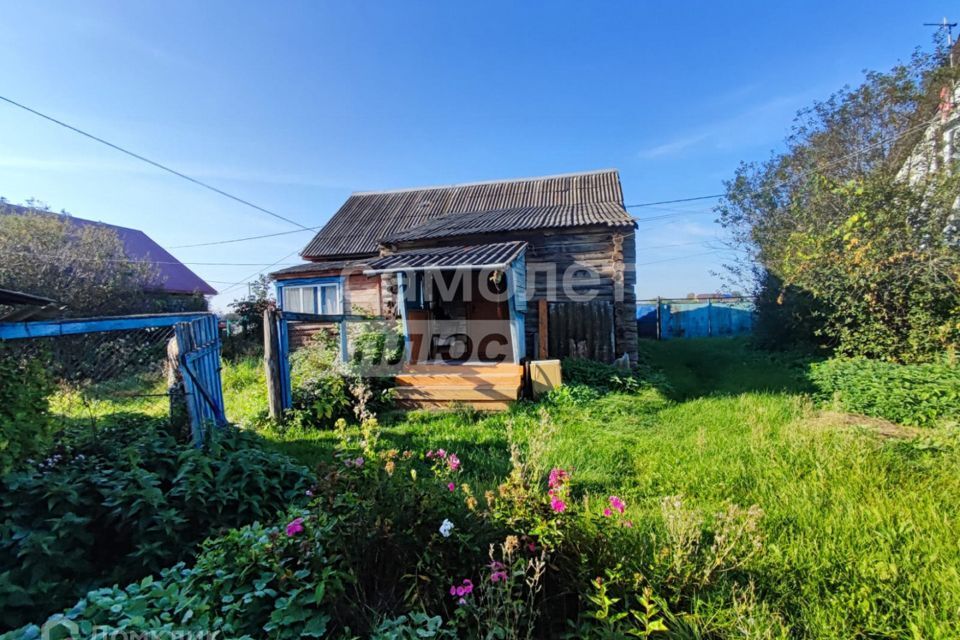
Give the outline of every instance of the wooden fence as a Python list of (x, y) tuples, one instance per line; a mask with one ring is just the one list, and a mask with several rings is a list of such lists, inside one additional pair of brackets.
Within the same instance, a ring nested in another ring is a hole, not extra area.
[(608, 301), (577, 302), (562, 302), (548, 303), (547, 345), (549, 357), (554, 358), (575, 357), (610, 362), (615, 358), (614, 305)]

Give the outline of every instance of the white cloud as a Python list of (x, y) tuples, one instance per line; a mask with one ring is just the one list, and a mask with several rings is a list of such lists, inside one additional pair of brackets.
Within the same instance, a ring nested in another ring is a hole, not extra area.
[(718, 119), (687, 130), (675, 137), (658, 144), (640, 150), (637, 155), (643, 159), (651, 159), (682, 155), (691, 148), (716, 150), (775, 143), (784, 137), (796, 111), (812, 97), (811, 90), (793, 95), (775, 97), (725, 118)]

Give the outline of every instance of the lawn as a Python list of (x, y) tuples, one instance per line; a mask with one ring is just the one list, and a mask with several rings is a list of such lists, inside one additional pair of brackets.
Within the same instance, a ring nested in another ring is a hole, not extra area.
[[(741, 339), (705, 339), (642, 344), (647, 361), (664, 373), (669, 384), (628, 394), (614, 393), (595, 398), (572, 392), (538, 405), (524, 403), (507, 413), (483, 417), (469, 412), (383, 416), (384, 436), (397, 449), (445, 448), (460, 454), (470, 481), (480, 488), (496, 486), (508, 471), (510, 443), (528, 451), (542, 470), (557, 466), (572, 468), (577, 490), (583, 495), (625, 497), (631, 518), (654, 535), (664, 497), (678, 495), (696, 512), (709, 518), (728, 503), (762, 508), (763, 546), (745, 568), (726, 577), (728, 590), (722, 598), (714, 591), (697, 610), (700, 630), (740, 628), (751, 638), (786, 629), (795, 637), (960, 637), (960, 450), (956, 436), (944, 429), (907, 430), (875, 420), (819, 411), (810, 402), (803, 368), (788, 359), (754, 351)], [(228, 416), (250, 427), (263, 409), (258, 362), (252, 361), (224, 371)], [(330, 459), (335, 438), (329, 429), (280, 430), (260, 427), (260, 433), (275, 447), (308, 464)]]

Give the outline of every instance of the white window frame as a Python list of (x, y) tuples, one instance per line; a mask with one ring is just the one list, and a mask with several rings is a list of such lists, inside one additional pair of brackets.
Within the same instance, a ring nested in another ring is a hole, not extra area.
[[(341, 286), (341, 282), (329, 282), (316, 285), (317, 292), (316, 301), (318, 312), (325, 315), (338, 315), (342, 313), (341, 303), (342, 299)], [(325, 307), (332, 296), (332, 306), (329, 310)], [(332, 294), (328, 293), (332, 290)]]
[[(342, 313), (342, 283), (338, 281), (331, 281), (314, 284), (292, 285), (283, 287), (283, 310), (298, 313), (329, 315), (338, 315)], [(313, 303), (309, 309), (304, 308), (304, 293), (307, 289), (313, 292)], [(325, 301), (332, 301), (332, 305), (325, 311)]]

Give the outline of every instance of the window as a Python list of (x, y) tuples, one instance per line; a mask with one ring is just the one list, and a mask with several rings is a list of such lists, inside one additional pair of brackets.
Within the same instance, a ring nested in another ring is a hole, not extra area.
[(340, 286), (336, 283), (331, 283), (318, 286), (319, 294), (319, 305), (320, 313), (330, 315), (342, 313), (341, 308)]
[(336, 315), (342, 313), (341, 292), (339, 281), (314, 285), (283, 287), (283, 310), (300, 313)]

